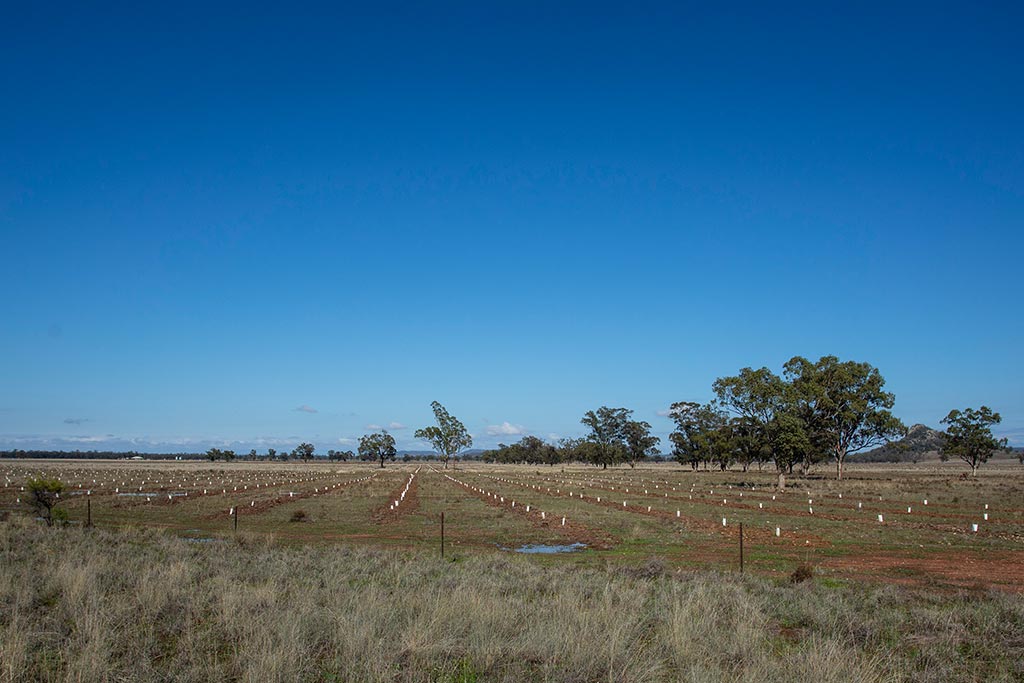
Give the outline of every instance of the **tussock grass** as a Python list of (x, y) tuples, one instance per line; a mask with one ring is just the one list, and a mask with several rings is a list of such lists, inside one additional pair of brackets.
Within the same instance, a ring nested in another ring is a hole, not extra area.
[(1024, 599), (999, 593), (934, 594), (889, 586), (835, 586), (812, 580), (800, 584), (712, 572), (679, 574), (641, 564), (636, 571), (600, 569), (552, 570), (525, 558), (500, 555), (459, 557), (449, 562), (434, 557), (345, 547), (283, 548), (258, 535), (194, 544), (153, 530), (48, 529), (19, 518), (0, 523), (0, 681), (577, 681), (642, 682), (681, 681), (881, 681), (1020, 680), (1024, 677)]

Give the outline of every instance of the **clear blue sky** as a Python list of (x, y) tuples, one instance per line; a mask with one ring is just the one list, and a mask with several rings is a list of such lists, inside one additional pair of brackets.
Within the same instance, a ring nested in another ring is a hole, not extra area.
[(282, 448), (311, 439), (321, 450), (349, 446), (372, 425), (392, 425), (401, 447), (417, 447), (411, 431), (432, 421), (429, 403), (438, 399), (467, 424), (481, 447), (516, 440), (518, 434), (577, 436), (582, 412), (603, 405), (630, 407), (664, 434), (670, 422), (656, 413), (674, 401), (711, 399), (710, 382), (746, 366), (775, 368), (794, 355), (868, 361), (882, 370), (905, 422), (935, 425), (952, 408), (988, 404), (1005, 416), (1001, 432), (1024, 444), (1021, 256), (1024, 251), (1024, 17), (1019, 4), (718, 4), (483, 3), (343, 6), (182, 3), (91, 8), (60, 2), (7, 5), (0, 31), (0, 326), (0, 447), (135, 448), (142, 450), (201, 450), (212, 444)]

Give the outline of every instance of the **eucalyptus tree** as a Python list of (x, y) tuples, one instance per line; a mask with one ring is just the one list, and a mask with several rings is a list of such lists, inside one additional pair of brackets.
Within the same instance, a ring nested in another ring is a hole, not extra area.
[(613, 465), (625, 460), (627, 456), (626, 430), (632, 411), (624, 408), (611, 408), (603, 406), (596, 411), (588, 411), (581, 420), (581, 424), (588, 427), (590, 432), (585, 439), (593, 446), (587, 450), (592, 463), (601, 465), (606, 470), (609, 464)]
[(365, 435), (360, 438), (358, 449), (359, 454), (362, 459), (371, 460), (375, 461), (379, 460), (381, 469), (385, 467), (385, 460), (389, 460), (394, 461), (397, 454), (394, 437), (388, 434), (386, 430), (382, 430), (379, 432)]
[(552, 466), (562, 460), (559, 451), (551, 444), (547, 443), (538, 437), (531, 435), (526, 435), (519, 442), (511, 447), (519, 453), (523, 461), (532, 464), (545, 464)]
[(940, 423), (948, 425), (944, 433), (945, 441), (940, 451), (940, 457), (944, 462), (951, 456), (958, 457), (971, 467), (971, 475), (975, 476), (980, 465), (988, 460), (995, 451), (1007, 449), (1007, 438), (999, 439), (994, 437), (991, 431), (992, 426), (1001, 422), (1001, 415), (982, 405), (978, 410), (967, 408), (963, 410), (952, 410)]
[(849, 361), (841, 362), (836, 356), (823, 356), (815, 363), (797, 355), (785, 364), (785, 375), (791, 384), (794, 407), (804, 423), (810, 442), (809, 452), (814, 453), (819, 446), (827, 451), (836, 462), (837, 479), (841, 480), (847, 455), (883, 445), (906, 434), (906, 426), (890, 412), (895, 402), (894, 394), (884, 390), (885, 380), (877, 369), (868, 363)]
[(661, 439), (651, 434), (651, 425), (645, 421), (628, 420), (624, 427), (624, 437), (628, 459), (631, 468), (635, 467), (637, 461), (643, 460), (658, 453), (658, 449)]
[(724, 421), (722, 411), (712, 404), (702, 404), (686, 401), (673, 403), (670, 408), (669, 417), (676, 423), (676, 429), (668, 436), (673, 445), (673, 455), (680, 464), (689, 464), (693, 470), (697, 470), (700, 464), (711, 462), (715, 451), (715, 433)]
[(785, 490), (785, 474), (792, 471), (793, 464), (800, 461), (811, 444), (807, 434), (806, 426), (795, 410), (792, 387), (780, 377), (765, 367), (755, 370), (748, 367), (740, 370), (738, 375), (716, 379), (712, 387), (721, 406), (736, 416), (744, 418), (748, 427), (761, 437), (776, 466), (779, 490)]
[(300, 459), (304, 462), (308, 462), (309, 459), (313, 457), (316, 448), (311, 444), (307, 442), (303, 442), (294, 449), (291, 454), (292, 458)]
[(770, 458), (770, 454), (766, 446), (762, 428), (755, 422), (746, 417), (736, 416), (729, 419), (734, 449), (735, 459), (740, 464), (742, 471), (746, 472), (751, 464), (756, 462), (760, 468), (761, 464)]
[(416, 430), (414, 434), (415, 438), (427, 440), (443, 459), (445, 469), (448, 468), (449, 459), (463, 450), (471, 447), (473, 442), (472, 437), (461, 422), (453, 416), (438, 402), (434, 401), (431, 405), (437, 424)]
[(586, 450), (592, 445), (583, 438), (567, 438), (560, 439), (557, 443), (556, 448), (558, 455), (559, 462), (588, 462), (592, 459), (587, 455)]
[(209, 448), (204, 455), (212, 462), (221, 459), (225, 460), (227, 462), (231, 461), (237, 456), (233, 450), (224, 450), (217, 448)]

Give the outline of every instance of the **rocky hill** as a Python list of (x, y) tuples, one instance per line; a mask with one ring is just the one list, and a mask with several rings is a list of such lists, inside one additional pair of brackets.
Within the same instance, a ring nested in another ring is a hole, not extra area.
[(909, 429), (907, 434), (904, 438), (873, 450), (867, 452), (851, 455), (848, 459), (853, 462), (900, 462), (936, 458), (943, 442), (943, 436), (941, 432), (922, 424), (915, 424)]

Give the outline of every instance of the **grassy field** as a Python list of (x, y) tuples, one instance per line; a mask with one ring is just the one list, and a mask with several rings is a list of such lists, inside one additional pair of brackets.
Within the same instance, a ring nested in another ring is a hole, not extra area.
[(817, 477), (792, 480), (786, 493), (776, 493), (771, 472), (694, 472), (672, 465), (604, 470), (580, 466), (555, 467), (461, 466), (444, 472), (438, 465), (393, 465), (382, 470), (369, 464), (290, 464), (165, 462), (5, 462), (1, 467), (0, 510), (15, 516), (29, 513), (28, 494), (21, 490), (29, 476), (59, 476), (69, 488), (62, 502), (74, 522), (84, 522), (90, 505), (93, 524), (99, 528), (152, 527), (197, 540), (220, 539), (233, 533), (235, 508), (239, 530), (269, 536), (282, 545), (353, 544), (439, 552), (441, 512), (445, 513), (448, 553), (498, 553), (530, 544), (586, 543), (583, 552), (535, 558), (538, 563), (578, 566), (628, 565), (654, 556), (673, 569), (739, 570), (739, 527), (743, 525), (745, 571), (766, 576), (787, 576), (800, 564), (813, 565), (819, 576), (833, 580), (872, 580), (941, 587), (994, 587), (1010, 591), (1024, 590), (1024, 468), (1013, 460), (989, 465), (974, 479), (961, 479), (963, 469), (954, 464), (850, 466), (845, 480), (837, 483), (826, 469)]
[[(826, 476), (792, 480), (786, 494), (773, 491), (771, 472), (694, 472), (666, 465), (621, 469), (467, 466), (445, 471), (435, 466), (301, 463), (5, 462), (0, 469), (0, 681), (294, 680), (327, 681), (571, 681), (778, 680), (867, 681), (1024, 680), (1024, 467), (1002, 462), (965, 481), (954, 465), (852, 466), (843, 483)], [(61, 476), (71, 526), (49, 529), (33, 518), (22, 487), (29, 476)], [(513, 551), (527, 544), (587, 545), (573, 554), (525, 555)], [(739, 524), (744, 528), (744, 574), (739, 573)], [(445, 559), (440, 559), (440, 513), (445, 515)], [(799, 566), (809, 581), (790, 580)], [(90, 507), (94, 528), (83, 527)]]

